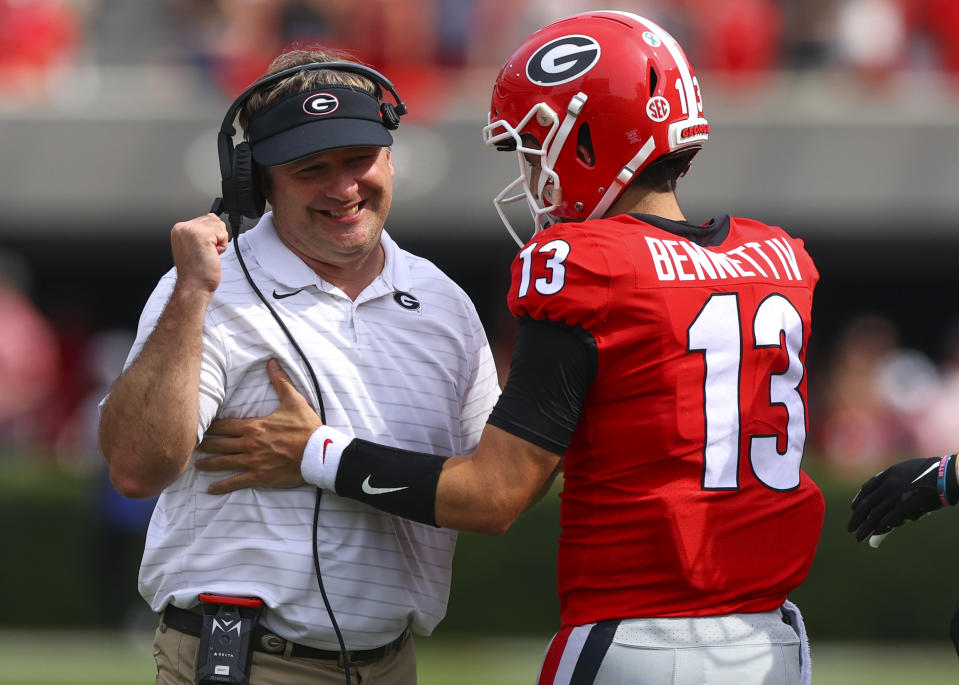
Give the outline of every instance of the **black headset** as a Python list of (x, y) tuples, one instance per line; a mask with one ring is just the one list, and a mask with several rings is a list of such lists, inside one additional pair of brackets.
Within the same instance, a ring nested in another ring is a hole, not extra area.
[(390, 131), (398, 128), (401, 116), (407, 114), (407, 107), (400, 98), (391, 82), (376, 70), (358, 63), (337, 61), (339, 62), (317, 62), (296, 66), (262, 78), (240, 94), (227, 111), (219, 131), (217, 145), (222, 183), (222, 198), (217, 198), (210, 212), (218, 215), (226, 213), (235, 237), (243, 217), (258, 219), (264, 213), (265, 199), (259, 186), (259, 181), (250, 143), (245, 140), (234, 147), (233, 139), (236, 132), (234, 122), (239, 111), (251, 96), (259, 90), (298, 72), (324, 69), (354, 73), (366, 77), (391, 94), (396, 103), (383, 102), (379, 105), (383, 126)]
[[(350, 72), (367, 77), (391, 94), (396, 104), (380, 103), (380, 110), (383, 126), (391, 131), (398, 128), (401, 116), (407, 113), (407, 107), (399, 97), (391, 82), (378, 72), (366, 66), (350, 62), (315, 62), (290, 68), (265, 77), (248, 88), (230, 106), (225, 116), (218, 135), (218, 152), (222, 183), (222, 198), (215, 198), (211, 212), (217, 215), (227, 213), (238, 260), (246, 279), (255, 293), (271, 314), (301, 358), (309, 374), (318, 402), (318, 414), (325, 425), (326, 419), (324, 404), (317, 376), (306, 355), (282, 319), (254, 282), (243, 259), (242, 251), (237, 244), (242, 218), (258, 219), (265, 211), (265, 199), (258, 185), (257, 168), (252, 155), (252, 146), (246, 140), (234, 147), (233, 140), (236, 130), (233, 124), (240, 109), (254, 92), (298, 72), (309, 70), (327, 69)], [(313, 555), (314, 569), (321, 595), (340, 647), (342, 664), (344, 668), (346, 685), (351, 685), (351, 664), (349, 655), (322, 580), (317, 538), (318, 522), (322, 491), (317, 487), (313, 516)]]

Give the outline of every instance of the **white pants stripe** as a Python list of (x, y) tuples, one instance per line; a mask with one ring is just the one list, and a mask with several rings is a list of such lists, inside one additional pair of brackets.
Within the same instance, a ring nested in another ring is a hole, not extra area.
[(809, 685), (811, 672), (806, 636), (794, 605), (787, 609), (761, 613), (700, 617), (636, 619), (610, 621), (565, 628), (555, 635), (546, 652), (537, 685)]
[(571, 631), (558, 668), (555, 676), (552, 682), (555, 685), (570, 685), (573, 673), (590, 631), (594, 624), (589, 624), (582, 626), (578, 626)]

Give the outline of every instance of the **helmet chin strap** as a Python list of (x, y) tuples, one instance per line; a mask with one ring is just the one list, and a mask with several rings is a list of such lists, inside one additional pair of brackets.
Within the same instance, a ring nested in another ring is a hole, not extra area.
[(655, 141), (651, 135), (637, 153), (620, 171), (609, 188), (589, 215), (586, 220), (601, 218), (613, 204), (625, 188), (632, 180), (636, 173), (655, 151)]

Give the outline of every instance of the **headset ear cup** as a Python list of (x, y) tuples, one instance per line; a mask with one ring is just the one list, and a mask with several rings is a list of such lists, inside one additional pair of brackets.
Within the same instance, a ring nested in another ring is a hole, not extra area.
[(390, 130), (394, 130), (398, 128), (400, 123), (400, 116), (393, 105), (389, 103), (382, 103), (380, 107), (381, 114), (384, 127)]
[(252, 148), (248, 142), (242, 142), (234, 149), (232, 182), (235, 194), (236, 206), (243, 216), (253, 219), (258, 219), (264, 213), (265, 205), (265, 199), (260, 190), (257, 168), (252, 156)]

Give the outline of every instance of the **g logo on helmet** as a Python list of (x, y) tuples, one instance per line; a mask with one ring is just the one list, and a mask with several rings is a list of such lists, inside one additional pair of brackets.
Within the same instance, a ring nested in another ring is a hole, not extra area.
[(328, 93), (317, 93), (307, 98), (303, 104), (303, 110), (308, 114), (316, 116), (321, 116), (329, 114), (336, 110), (339, 105), (339, 100), (335, 95)]
[(583, 75), (593, 68), (598, 61), (601, 53), (600, 44), (593, 38), (583, 35), (570, 35), (552, 40), (534, 52), (526, 66), (526, 74), (528, 79), (537, 85), (552, 86), (569, 82)]

